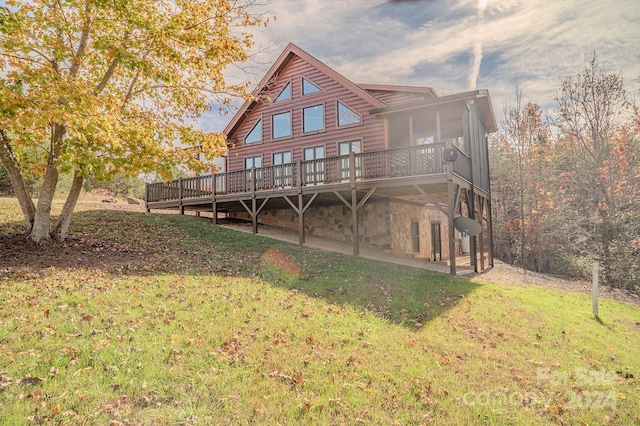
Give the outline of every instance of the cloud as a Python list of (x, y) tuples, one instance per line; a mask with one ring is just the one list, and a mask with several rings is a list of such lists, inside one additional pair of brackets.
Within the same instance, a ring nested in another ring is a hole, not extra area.
[(635, 0), (617, 0), (613, 2), (595, 2), (591, 0), (570, 0), (559, 2), (537, 0), (444, 0), (390, 2), (382, 0), (273, 0), (263, 11), (276, 15), (278, 19), (254, 34), (258, 47), (269, 47), (254, 64), (250, 74), (257, 82), (287, 44), (291, 41), (356, 83), (381, 83), (431, 86), (441, 95), (463, 91), (475, 86), (489, 89), (498, 113), (501, 104), (512, 96), (516, 74), (526, 97), (544, 106), (553, 107), (553, 96), (565, 77), (577, 74), (595, 51), (604, 69), (610, 72), (622, 71), (627, 81), (640, 76), (640, 24), (640, 11)]

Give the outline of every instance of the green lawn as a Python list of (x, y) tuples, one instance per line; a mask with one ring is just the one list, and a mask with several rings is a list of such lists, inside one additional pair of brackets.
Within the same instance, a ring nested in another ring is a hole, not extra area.
[[(633, 377), (640, 375), (640, 308), (601, 299), (599, 322), (591, 314), (591, 300), (586, 295), (536, 287), (500, 285), (483, 281), (482, 276), (472, 280), (311, 249), (221, 228), (194, 217), (85, 209), (80, 204), (74, 220), (64, 262), (30, 264), (29, 257), (9, 265), (0, 256), (0, 424), (173, 424), (178, 425), (203, 424), (440, 424), (640, 424), (640, 391)], [(19, 209), (13, 199), (0, 199), (0, 236), (20, 229)], [(80, 267), (72, 267), (76, 249)]]

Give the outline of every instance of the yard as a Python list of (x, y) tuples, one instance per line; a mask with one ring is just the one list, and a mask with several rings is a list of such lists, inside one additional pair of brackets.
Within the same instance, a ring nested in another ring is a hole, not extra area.
[(588, 294), (492, 279), (491, 273), (470, 280), (308, 248), (218, 227), (195, 217), (96, 208), (91, 204), (79, 204), (67, 243), (36, 250), (22, 241), (19, 209), (15, 200), (0, 197), (0, 424), (195, 424), (640, 424), (640, 391), (636, 378), (640, 371), (640, 309), (636, 305), (603, 299), (600, 304), (600, 321), (593, 318)]

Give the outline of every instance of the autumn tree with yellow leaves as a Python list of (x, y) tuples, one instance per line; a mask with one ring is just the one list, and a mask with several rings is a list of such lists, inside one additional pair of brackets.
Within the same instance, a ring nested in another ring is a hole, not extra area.
[[(222, 154), (227, 146), (223, 133), (208, 133), (189, 125), (214, 103), (227, 105), (234, 96), (246, 96), (246, 84), (229, 84), (222, 73), (227, 65), (246, 61), (252, 41), (247, 27), (266, 24), (266, 19), (251, 12), (252, 1), (204, 0), (8, 0), (0, 7), (0, 160), (6, 169), (26, 222), (28, 239), (41, 244), (51, 239), (64, 240), (85, 177), (89, 175), (104, 179), (117, 173), (136, 175), (141, 172), (156, 172), (168, 180), (176, 165), (182, 164), (194, 171), (207, 170), (211, 165), (183, 147), (196, 147), (208, 161)], [(73, 173), (73, 182), (61, 214), (53, 225), (50, 217), (52, 201), (60, 173)], [(25, 179), (34, 176), (44, 179), (35, 203), (26, 188)]]

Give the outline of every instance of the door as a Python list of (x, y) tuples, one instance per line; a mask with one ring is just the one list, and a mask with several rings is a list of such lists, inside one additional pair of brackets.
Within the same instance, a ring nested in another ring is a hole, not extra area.
[[(355, 141), (340, 142), (338, 145), (338, 155), (343, 157), (340, 160), (340, 181), (348, 181), (350, 178), (350, 172), (349, 157), (344, 157), (348, 155), (352, 152), (356, 154), (361, 153), (361, 140), (353, 140)], [(357, 156), (355, 160), (356, 162), (355, 167), (356, 179), (360, 179), (362, 175), (361, 170), (361, 159)]]
[(304, 157), (305, 165), (304, 163), (305, 178), (302, 182), (307, 185), (316, 185), (324, 183), (324, 157), (325, 155), (324, 146), (315, 146), (315, 147), (304, 148)]
[(245, 177), (246, 183), (246, 189), (247, 191), (251, 189), (251, 180), (252, 172), (255, 172), (254, 180), (255, 184), (255, 189), (258, 190), (262, 188), (262, 170), (260, 169), (262, 166), (262, 156), (246, 157), (245, 160), (245, 167), (246, 173)]
[(284, 151), (284, 152), (273, 153), (273, 159), (272, 163), (273, 167), (273, 183), (275, 188), (284, 188), (291, 187), (293, 183), (292, 172), (292, 155), (291, 151)]
[(432, 246), (431, 257), (433, 261), (442, 260), (441, 241), (441, 227), (440, 223), (431, 223), (431, 240)]
[(420, 252), (420, 239), (419, 224), (418, 220), (412, 220), (411, 223), (411, 232), (412, 250), (415, 254)]

